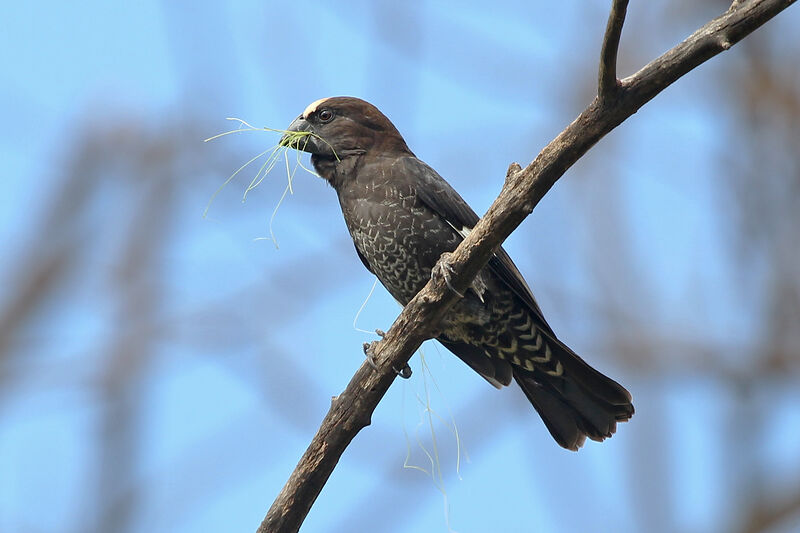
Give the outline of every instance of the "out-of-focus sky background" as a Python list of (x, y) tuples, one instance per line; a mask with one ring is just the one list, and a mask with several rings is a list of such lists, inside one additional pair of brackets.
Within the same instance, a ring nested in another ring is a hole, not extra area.
[[(361, 344), (376, 337), (359, 330), (387, 329), (400, 310), (380, 286), (352, 325), (374, 281), (355, 255), (333, 192), (319, 178), (300, 172), (272, 224), (280, 248), (264, 238), (287, 179), (279, 167), (241, 203), (253, 166), (222, 190), (203, 219), (203, 212), (215, 190), (246, 160), (277, 142), (277, 134), (241, 132), (204, 145), (202, 140), (233, 126), (224, 117), (240, 117), (258, 126), (285, 127), (310, 102), (325, 95), (356, 95), (374, 103), (392, 119), (417, 155), (439, 170), (481, 214), (500, 190), (508, 163), (528, 163), (592, 98), (600, 43), (610, 2), (169, 2), (19, 2), (3, 5), (0, 38), (3, 185), (0, 208), (0, 532), (254, 532), (336, 395), (362, 362)], [(570, 454), (557, 446), (519, 390), (495, 391), (448, 352), (429, 342), (412, 362), (413, 379), (395, 383), (368, 427), (353, 442), (307, 518), (303, 532), (641, 532), (787, 532), (800, 530), (800, 78), (799, 8), (790, 8), (744, 42), (689, 74), (602, 141), (564, 177), (506, 244), (559, 335), (594, 365), (627, 386), (634, 396), (637, 415), (610, 440)], [(723, 1), (631, 2), (621, 46), (620, 71), (628, 75), (728, 7)]]

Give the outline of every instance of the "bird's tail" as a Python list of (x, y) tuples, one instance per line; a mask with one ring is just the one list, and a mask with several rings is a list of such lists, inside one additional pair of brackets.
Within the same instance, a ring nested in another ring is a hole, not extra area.
[(563, 447), (572, 450), (580, 448), (588, 436), (591, 440), (601, 441), (611, 436), (616, 430), (616, 424), (630, 419), (634, 412), (630, 393), (622, 386), (593, 368), (565, 345), (557, 341), (550, 343), (554, 361), (560, 363), (561, 373), (545, 372), (538, 368), (530, 371), (520, 367), (514, 367), (513, 376), (543, 420), (554, 439)]

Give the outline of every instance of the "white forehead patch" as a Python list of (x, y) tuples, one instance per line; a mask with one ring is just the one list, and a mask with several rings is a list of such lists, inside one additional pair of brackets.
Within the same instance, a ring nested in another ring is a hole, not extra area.
[(331, 97), (326, 98), (322, 98), (315, 101), (306, 107), (302, 115), (303, 119), (307, 119), (309, 115), (316, 111), (319, 106)]

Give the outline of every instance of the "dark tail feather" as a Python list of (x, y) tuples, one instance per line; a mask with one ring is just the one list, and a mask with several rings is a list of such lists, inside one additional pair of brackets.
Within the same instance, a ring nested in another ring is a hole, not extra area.
[(563, 365), (563, 375), (554, 377), (539, 370), (529, 371), (515, 367), (513, 376), (543, 420), (554, 439), (564, 448), (576, 450), (582, 446), (586, 438), (601, 441), (611, 436), (616, 430), (616, 423), (629, 420), (634, 412), (630, 394), (620, 385), (591, 367), (566, 347), (562, 345), (554, 355)]

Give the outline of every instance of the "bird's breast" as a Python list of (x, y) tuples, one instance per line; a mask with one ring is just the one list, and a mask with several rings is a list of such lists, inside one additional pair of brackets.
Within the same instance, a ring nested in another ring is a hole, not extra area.
[(385, 193), (376, 197), (360, 197), (342, 203), (343, 212), (351, 236), (358, 251), (369, 267), (396, 300), (405, 305), (425, 285), (430, 278), (432, 268), (443, 252), (454, 250), (462, 238), (437, 215), (418, 202), (412, 194), (389, 194)]

